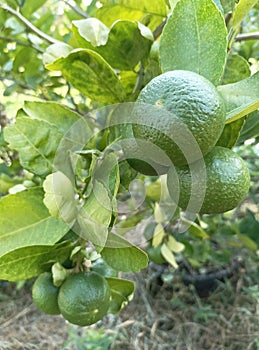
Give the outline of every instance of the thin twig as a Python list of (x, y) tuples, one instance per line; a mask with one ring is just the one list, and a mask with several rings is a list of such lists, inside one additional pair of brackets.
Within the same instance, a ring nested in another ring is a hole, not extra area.
[(235, 41), (239, 42), (242, 41), (255, 40), (259, 40), (259, 32), (255, 32), (251, 33), (246, 33), (238, 34), (235, 39)]
[(63, 0), (65, 4), (67, 4), (73, 11), (81, 16), (86, 19), (90, 17), (82, 10), (82, 9), (77, 6), (73, 6), (70, 2), (69, 0)]
[(16, 44), (21, 46), (30, 47), (42, 53), (44, 52), (44, 50), (36, 46), (31, 43), (28, 43), (28, 42), (13, 38), (9, 37), (0, 36), (0, 40), (8, 42), (12, 42), (16, 43)]
[(27, 314), (33, 310), (33, 304), (31, 304), (29, 305), (23, 309), (18, 313), (14, 316), (8, 318), (8, 319), (1, 323), (1, 327), (4, 328), (4, 327), (8, 327), (10, 324), (11, 323), (15, 321), (21, 317)]
[(155, 40), (161, 35), (164, 27), (167, 21), (167, 19), (165, 19), (154, 31), (153, 33), (154, 39)]
[(6, 11), (13, 15), (21, 21), (24, 25), (38, 36), (40, 37), (51, 44), (58, 43), (59, 41), (46, 34), (40, 30), (36, 27), (28, 20), (21, 14), (6, 4), (0, 3), (0, 8), (1, 8)]
[(232, 17), (232, 12), (228, 12), (225, 17), (225, 23), (227, 27), (228, 25), (229, 24)]

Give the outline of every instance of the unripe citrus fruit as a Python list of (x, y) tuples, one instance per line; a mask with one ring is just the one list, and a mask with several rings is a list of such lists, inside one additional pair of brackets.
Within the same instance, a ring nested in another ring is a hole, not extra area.
[(32, 298), (36, 306), (41, 310), (47, 314), (60, 314), (60, 311), (58, 305), (58, 296), (59, 288), (54, 286), (53, 284), (52, 275), (50, 272), (45, 272), (38, 277), (34, 283), (32, 289)]
[[(144, 88), (139, 95), (133, 117), (133, 131), (134, 137), (138, 140), (144, 140), (155, 145), (164, 152), (168, 156), (175, 166), (179, 166), (193, 162), (199, 159), (211, 149), (215, 145), (221, 134), (225, 123), (225, 106), (219, 94), (213, 84), (205, 78), (191, 71), (177, 70), (164, 73), (151, 80)], [(146, 156), (152, 159), (152, 154), (147, 149)], [(141, 171), (138, 163), (137, 170)]]
[[(241, 157), (231, 150), (220, 146), (216, 146), (207, 153), (203, 160), (200, 160), (191, 165), (192, 171), (188, 165), (175, 169), (178, 176), (177, 180), (175, 173), (171, 168), (168, 173), (167, 182), (170, 195), (174, 199), (179, 179), (179, 199), (178, 205), (183, 209), (188, 207), (188, 211), (204, 214), (213, 214), (226, 212), (234, 208), (244, 199), (248, 192), (250, 183), (250, 178), (249, 171), (245, 163)], [(192, 194), (192, 204), (188, 206)], [(200, 195), (205, 188), (204, 196)], [(192, 187), (193, 183), (197, 184)], [(195, 201), (197, 205), (195, 208)]]
[(94, 272), (81, 272), (79, 273), (68, 276), (60, 288), (58, 299), (58, 303), (62, 316), (71, 323), (82, 326), (85, 326), (93, 324), (102, 319), (108, 310), (110, 302), (110, 289), (108, 284), (104, 277)]
[(151, 245), (147, 248), (147, 252), (150, 260), (155, 263), (158, 264), (162, 264), (166, 261), (162, 254), (161, 253), (161, 249), (162, 245), (158, 245), (157, 248)]

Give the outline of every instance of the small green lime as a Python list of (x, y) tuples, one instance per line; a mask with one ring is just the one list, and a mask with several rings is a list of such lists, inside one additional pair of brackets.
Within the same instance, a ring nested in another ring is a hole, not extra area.
[(52, 278), (52, 274), (49, 272), (45, 272), (38, 277), (34, 283), (32, 289), (32, 298), (36, 306), (41, 310), (47, 314), (53, 314), (51, 315), (60, 314), (60, 312), (58, 304), (58, 298), (59, 288), (54, 286)]
[(94, 272), (90, 271), (91, 272), (81, 272), (68, 276), (60, 288), (58, 299), (58, 303), (61, 313), (65, 319), (71, 323), (82, 326), (94, 324), (105, 316), (109, 308), (111, 292), (108, 283), (104, 277)]
[(158, 245), (157, 248), (151, 245), (147, 248), (147, 252), (150, 260), (155, 263), (158, 264), (162, 264), (166, 261), (162, 254), (161, 253), (161, 249), (162, 245)]

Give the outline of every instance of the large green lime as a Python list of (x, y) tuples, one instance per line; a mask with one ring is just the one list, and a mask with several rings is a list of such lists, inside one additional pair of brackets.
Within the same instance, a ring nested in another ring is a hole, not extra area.
[(107, 313), (110, 303), (110, 289), (108, 284), (104, 277), (94, 272), (81, 272), (79, 273), (70, 275), (61, 286), (58, 297), (58, 303), (62, 316), (71, 323), (82, 326), (87, 326), (95, 323), (102, 318)]
[[(174, 199), (177, 191), (178, 183), (180, 192), (178, 205), (185, 210), (188, 206), (188, 211), (204, 214), (213, 214), (226, 212), (234, 208), (244, 199), (248, 192), (250, 184), (250, 178), (249, 171), (245, 163), (241, 157), (231, 150), (220, 146), (216, 146), (204, 157), (204, 161), (200, 160), (190, 166), (186, 166), (176, 168), (177, 178), (172, 168), (168, 173), (167, 182), (170, 195)], [(192, 195), (192, 204), (188, 203)]]
[[(134, 137), (138, 140), (143, 140), (148, 143), (144, 150), (142, 145), (141, 148), (144, 152), (146, 157), (152, 159), (152, 144), (156, 146), (168, 156), (175, 166), (180, 166), (188, 163), (189, 164), (201, 158), (205, 154), (215, 145), (221, 134), (225, 123), (225, 106), (219, 94), (213, 84), (205, 78), (193, 72), (181, 70), (176, 70), (161, 74), (149, 82), (141, 92), (137, 100), (136, 106), (133, 112), (133, 131)], [(157, 163), (162, 154), (156, 153), (154, 161)], [(138, 161), (137, 170), (142, 171)]]

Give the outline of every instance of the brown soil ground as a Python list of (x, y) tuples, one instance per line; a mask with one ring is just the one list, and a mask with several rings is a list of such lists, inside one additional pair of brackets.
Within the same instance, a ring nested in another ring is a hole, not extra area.
[[(0, 350), (30, 350), (34, 349), (41, 350), (120, 350), (214, 350), (259, 350), (259, 300), (244, 292), (245, 288), (245, 273), (238, 275), (234, 284), (229, 281), (221, 285), (206, 298), (200, 298), (192, 287), (186, 287), (178, 281), (174, 281), (174, 286), (158, 283), (157, 276), (157, 267), (151, 264), (147, 269), (138, 274), (127, 276), (136, 282), (136, 291), (134, 299), (125, 307), (119, 315), (109, 315), (96, 325), (84, 328), (73, 326), (65, 322), (61, 316), (49, 316), (40, 312), (32, 303), (29, 285), (17, 291), (14, 285), (10, 284), (0, 289)], [(92, 331), (103, 329), (103, 337), (110, 335), (110, 345), (99, 343), (95, 346), (87, 342), (88, 336)]]

